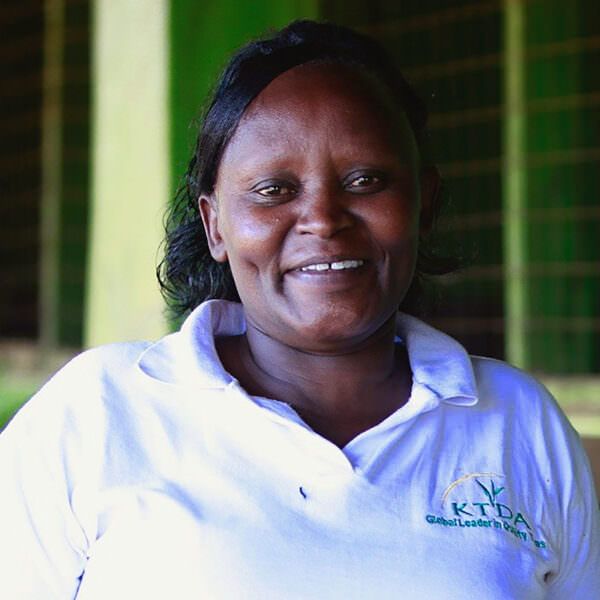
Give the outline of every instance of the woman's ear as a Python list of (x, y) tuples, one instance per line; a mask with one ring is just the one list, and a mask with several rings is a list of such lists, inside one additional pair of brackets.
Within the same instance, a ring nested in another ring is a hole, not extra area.
[(227, 253), (224, 241), (220, 232), (219, 215), (216, 198), (214, 195), (206, 196), (199, 196), (198, 203), (198, 208), (203, 224), (207, 240), (210, 253), (214, 260), (222, 263), (227, 261)]
[(421, 236), (425, 237), (430, 233), (433, 228), (437, 214), (442, 186), (442, 180), (438, 169), (434, 166), (427, 166), (421, 171), (420, 180), (421, 207), (420, 218), (420, 232)]

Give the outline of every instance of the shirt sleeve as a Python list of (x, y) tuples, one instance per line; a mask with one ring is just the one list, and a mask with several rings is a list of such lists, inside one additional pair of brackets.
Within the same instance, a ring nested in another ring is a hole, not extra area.
[(80, 579), (85, 567), (88, 539), (74, 508), (79, 492), (76, 470), (81, 458), (80, 436), (76, 413), (69, 408), (69, 403), (82, 389), (82, 374), (76, 366), (67, 368), (58, 374), (20, 410), (0, 436), (0, 475), (1, 479), (0, 510), (0, 581), (3, 597), (25, 600), (68, 600), (76, 597)]
[(570, 457), (570, 471), (565, 478), (566, 482), (561, 506), (562, 512), (559, 526), (562, 531), (561, 537), (560, 568), (558, 575), (549, 586), (548, 600), (562, 600), (567, 599), (596, 600), (600, 599), (600, 510), (589, 461), (578, 436), (567, 423), (566, 435)]

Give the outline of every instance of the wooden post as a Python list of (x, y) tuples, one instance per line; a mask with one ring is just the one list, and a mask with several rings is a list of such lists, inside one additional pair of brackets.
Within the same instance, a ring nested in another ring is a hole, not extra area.
[(43, 354), (48, 354), (58, 346), (60, 219), (62, 184), (62, 97), (63, 75), (64, 25), (64, 0), (46, 0), (44, 6), (44, 45), (42, 120), (42, 135), (41, 156), (42, 184), (40, 210), (40, 264), (39, 318), (39, 340)]
[(122, 340), (159, 337), (167, 330), (162, 301), (155, 275), (157, 251), (162, 237), (162, 216), (169, 197), (170, 165), (168, 143), (168, 0), (141, 2), (137, 0), (120, 0), (116, 2), (94, 2), (92, 132), (92, 207), (90, 217), (90, 241), (84, 343), (90, 345)]
[(527, 177), (526, 164), (527, 146), (525, 121), (526, 99), (525, 76), (526, 67), (525, 46), (525, 8), (522, 0), (504, 0), (504, 85), (505, 95), (503, 189), (503, 239), (505, 274), (504, 284), (505, 314), (505, 340), (506, 357), (508, 361), (522, 368), (529, 368), (529, 358), (527, 338), (528, 296), (527, 273), (527, 222), (526, 207)]

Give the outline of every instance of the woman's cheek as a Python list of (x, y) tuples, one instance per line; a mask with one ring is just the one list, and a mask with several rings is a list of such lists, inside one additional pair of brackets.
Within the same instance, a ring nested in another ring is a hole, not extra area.
[(227, 231), (227, 242), (237, 255), (250, 258), (254, 256), (259, 259), (271, 258), (273, 254), (277, 253), (285, 235), (283, 218), (275, 214), (276, 209), (266, 209), (256, 210), (240, 209), (235, 212), (235, 208), (229, 216)]

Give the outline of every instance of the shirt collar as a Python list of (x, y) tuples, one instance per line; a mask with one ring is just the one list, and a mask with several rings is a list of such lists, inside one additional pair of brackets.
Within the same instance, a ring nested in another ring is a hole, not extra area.
[(186, 318), (179, 331), (164, 337), (144, 351), (138, 360), (138, 366), (145, 375), (164, 383), (207, 388), (224, 388), (235, 380), (224, 368), (218, 356), (215, 345), (215, 338), (221, 336), (241, 335), (246, 330), (245, 320), (241, 304), (222, 300), (210, 300), (201, 304)]
[(413, 376), (413, 380), (431, 390), (439, 400), (449, 404), (460, 406), (472, 406), (478, 402), (477, 388), (471, 360), (465, 349), (460, 343), (449, 336), (414, 317), (400, 312), (397, 318), (396, 330), (398, 335), (405, 343)]
[[(178, 332), (166, 336), (146, 349), (138, 359), (138, 366), (145, 375), (165, 383), (207, 388), (223, 388), (235, 381), (220, 362), (214, 343), (215, 337), (244, 334), (246, 327), (242, 304), (221, 300), (210, 300), (199, 305), (187, 318)], [(414, 317), (399, 312), (397, 319), (397, 334), (406, 346), (414, 381), (430, 390), (438, 400), (457, 406), (470, 406), (477, 403), (477, 390), (471, 361), (466, 351), (457, 341)]]

